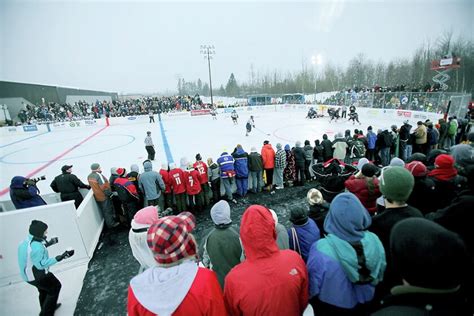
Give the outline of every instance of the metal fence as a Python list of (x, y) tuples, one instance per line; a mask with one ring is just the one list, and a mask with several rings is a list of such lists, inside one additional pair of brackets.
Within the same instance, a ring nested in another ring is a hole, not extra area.
[(363, 92), (356, 93), (340, 92), (326, 99), (322, 103), (328, 105), (340, 105), (344, 104), (347, 106), (354, 104), (361, 107), (406, 110), (442, 113), (446, 112), (450, 100), (451, 106), (449, 111), (449, 115), (455, 115), (458, 117), (464, 117), (467, 111), (469, 101), (471, 100), (471, 94), (436, 92), (387, 92), (383, 93)]

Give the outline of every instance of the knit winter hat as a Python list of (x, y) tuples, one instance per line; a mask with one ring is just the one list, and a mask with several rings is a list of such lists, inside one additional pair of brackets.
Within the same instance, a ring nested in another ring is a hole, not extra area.
[(324, 200), (321, 192), (318, 190), (314, 188), (313, 188), (308, 191), (307, 196), (308, 203), (312, 206), (314, 205), (321, 204)]
[[(452, 147), (451, 148), (451, 153), (450, 153), (453, 157), (457, 164), (469, 163), (474, 161), (474, 149), (472, 146), (465, 144), (459, 144)], [(474, 131), (472, 134), (474, 135)]]
[(168, 164), (166, 163), (162, 163), (161, 168), (161, 169), (166, 170), (168, 170)]
[(118, 174), (121, 178), (124, 174), (125, 176), (126, 170), (125, 168), (117, 168), (116, 170), (117, 176)]
[(426, 155), (421, 153), (417, 153), (419, 152), (412, 154), (407, 160), (407, 162), (418, 161), (419, 161), (425, 164), (426, 162)]
[(44, 238), (44, 234), (48, 227), (49, 226), (45, 223), (41, 221), (37, 220), (32, 220), (32, 221), (29, 228), (29, 233), (35, 237), (40, 239)]
[(403, 167), (394, 166), (396, 167), (387, 167), (383, 169), (379, 178), (379, 187), (381, 192), (385, 198), (391, 201), (404, 202), (408, 199), (413, 189), (414, 185), (414, 178), (412, 174), (407, 170)]
[(100, 167), (99, 163), (92, 163), (90, 167), (92, 171), (95, 171), (99, 169)]
[(156, 206), (148, 206), (144, 208), (143, 208), (137, 212), (134, 216), (134, 220), (137, 224), (150, 225), (157, 221), (158, 221), (159, 217), (158, 214), (158, 210)]
[(117, 167), (111, 167), (110, 171), (111, 173), (111, 175), (118, 175), (117, 171)]
[(403, 167), (405, 166), (405, 162), (401, 159), (397, 157), (393, 157), (395, 158), (392, 158), (389, 165), (392, 166), (398, 166)]
[(183, 212), (175, 216), (168, 216), (158, 219), (158, 221), (151, 225), (147, 234), (147, 243), (153, 254), (156, 261), (162, 265), (175, 265), (184, 259), (197, 256), (197, 247), (195, 239), (191, 234), (196, 225), (194, 216), (189, 212)]
[(426, 166), (422, 163), (418, 161), (414, 161), (405, 165), (405, 168), (415, 177), (422, 177), (426, 176), (428, 172)]
[(393, 228), (390, 235), (390, 248), (393, 266), (402, 277), (405, 280), (411, 285), (425, 288), (438, 289), (451, 289), (457, 287), (465, 277), (465, 266), (467, 261), (466, 250), (464, 243), (456, 234), (429, 220), (422, 218), (408, 218), (397, 223)]
[(357, 165), (357, 169), (360, 171), (361, 171), (363, 166), (368, 163), (369, 163), (369, 160), (368, 159), (364, 157), (365, 158), (360, 158)]
[(301, 225), (305, 224), (308, 220), (308, 214), (307, 210), (302, 207), (295, 207), (290, 210), (290, 221), (295, 225)]
[(284, 148), (287, 152), (288, 151), (291, 149), (289, 144), (286, 144)]
[(362, 174), (366, 177), (372, 177), (377, 173), (378, 169), (376, 166), (370, 163), (368, 163), (364, 165), (361, 170)]
[(138, 174), (139, 170), (139, 166), (136, 164), (132, 164), (130, 168), (131, 172), (137, 172)]
[(198, 161), (202, 160), (202, 157), (199, 152), (195, 157), (196, 160)]
[(371, 218), (368, 212), (361, 203), (359, 199), (354, 194), (347, 192), (337, 195), (331, 203), (329, 210), (324, 222), (324, 229), (327, 233), (331, 233), (344, 240), (350, 242), (360, 241), (364, 235), (364, 231), (371, 225)]
[(252, 146), (250, 152), (257, 152), (257, 150), (255, 146)]
[(297, 147), (301, 147), (301, 142), (300, 141), (296, 141), (295, 147), (296, 146)]
[(216, 225), (226, 224), (230, 224), (232, 221), (230, 215), (230, 211), (231, 213), (230, 207), (227, 201), (223, 200), (221, 200), (213, 205), (210, 211), (210, 214), (213, 221)]
[(189, 163), (188, 164), (188, 159), (186, 157), (182, 157), (180, 160), (180, 167), (182, 170), (186, 170), (187, 167)]
[(435, 164), (436, 168), (443, 169), (450, 169), (454, 167), (454, 162), (455, 162), (453, 157), (449, 155), (445, 154), (440, 154), (435, 160)]
[(277, 150), (281, 150), (282, 148), (282, 144), (281, 143), (277, 143), (276, 146)]

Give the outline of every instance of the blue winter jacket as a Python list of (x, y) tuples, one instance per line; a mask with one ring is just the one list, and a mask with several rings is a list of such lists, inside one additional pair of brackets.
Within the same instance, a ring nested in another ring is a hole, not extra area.
[(223, 152), (219, 158), (218, 157), (217, 162), (220, 168), (221, 174), (221, 178), (225, 178), (234, 177), (235, 175), (234, 164), (234, 160), (232, 156), (226, 152)]
[(36, 240), (38, 239), (33, 240), (33, 235), (29, 234), (27, 238), (19, 245), (18, 250), (18, 262), (21, 276), (25, 282), (33, 281), (40, 278), (48, 273), (49, 267), (59, 262), (54, 258), (49, 258), (49, 255), (45, 245), (40, 241)]
[(368, 149), (375, 149), (377, 136), (374, 132), (370, 131), (367, 133)]
[[(301, 255), (306, 264), (308, 257), (311, 246), (320, 239), (320, 231), (313, 219), (309, 218), (305, 224), (301, 225), (293, 225), (298, 239)], [(289, 241), (289, 245), (290, 249), (299, 252), (293, 241), (293, 237), (292, 228), (288, 229)]]
[(234, 165), (235, 170), (236, 174), (236, 178), (248, 178), (248, 171), (249, 173), (248, 166), (248, 153), (243, 150), (242, 148), (238, 148), (234, 154), (232, 155), (235, 160)]
[(38, 206), (46, 205), (46, 203), (39, 194), (39, 189), (35, 186), (25, 186), (24, 183), (27, 178), (20, 176), (16, 176), (11, 180), (10, 191), (10, 198), (16, 209), (20, 209)]

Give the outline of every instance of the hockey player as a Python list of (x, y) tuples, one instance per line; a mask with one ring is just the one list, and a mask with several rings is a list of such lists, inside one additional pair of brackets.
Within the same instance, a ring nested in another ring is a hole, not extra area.
[(317, 118), (317, 112), (315, 111), (313, 107), (312, 106), (309, 110), (306, 118), (312, 119)]
[(217, 112), (215, 108), (214, 107), (212, 108), (211, 109), (210, 113), (213, 119), (213, 120), (217, 120)]
[(330, 121), (331, 123), (334, 119), (337, 123), (337, 121), (340, 116), (339, 114), (340, 108), (336, 109), (330, 108), (328, 108), (328, 113), (330, 117)]
[(253, 126), (255, 129), (255, 123), (253, 117), (254, 116), (250, 116), (250, 117), (246, 124), (246, 136), (248, 136), (252, 129)]
[(235, 109), (234, 109), (231, 114), (231, 115), (232, 120), (235, 126), (236, 124), (237, 126), (238, 122), (237, 120), (239, 116), (238, 115)]
[(352, 104), (349, 108), (349, 120), (347, 121), (353, 121), (353, 124), (355, 124), (356, 120), (361, 126), (361, 124), (358, 119), (358, 113), (356, 111), (356, 107), (353, 105)]

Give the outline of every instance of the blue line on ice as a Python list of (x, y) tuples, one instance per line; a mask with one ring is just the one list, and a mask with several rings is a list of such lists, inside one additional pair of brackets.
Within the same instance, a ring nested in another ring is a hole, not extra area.
[(160, 127), (162, 138), (163, 145), (168, 163), (169, 164), (174, 162), (168, 141), (166, 135), (163, 124), (161, 120), (159, 120)]

